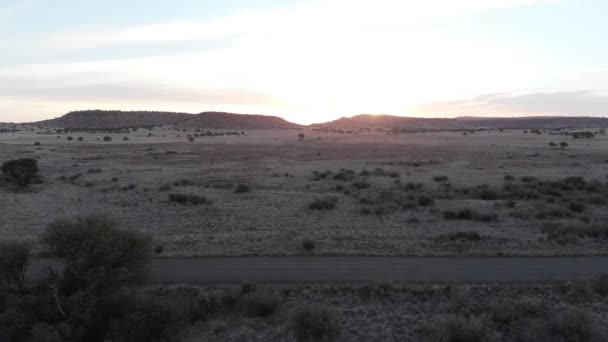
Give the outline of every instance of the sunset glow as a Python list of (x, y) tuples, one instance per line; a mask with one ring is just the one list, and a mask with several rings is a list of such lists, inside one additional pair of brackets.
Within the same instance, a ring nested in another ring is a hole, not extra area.
[[(235, 0), (219, 5), (209, 2), (186, 2), (169, 8), (159, 1), (133, 1), (126, 5), (117, 0), (94, 6), (75, 5), (66, 1), (0, 1), (0, 121), (29, 121), (58, 116), (70, 110), (95, 108), (135, 110), (142, 109), (196, 112), (212, 110), (279, 115), (294, 122), (307, 123), (331, 120), (341, 116), (368, 113), (421, 116), (605, 115), (608, 102), (608, 51), (603, 44), (608, 28), (600, 13), (608, 11), (606, 2), (589, 0), (573, 1), (526, 0), (406, 1), (278, 1), (247, 5)], [(76, 20), (68, 23), (43, 14), (59, 10), (66, 11)], [(572, 12), (579, 14), (565, 31), (564, 24)], [(592, 25), (597, 33), (591, 37), (584, 29)], [(588, 42), (583, 47), (576, 44), (581, 40)], [(139, 13), (136, 20), (128, 13)]]

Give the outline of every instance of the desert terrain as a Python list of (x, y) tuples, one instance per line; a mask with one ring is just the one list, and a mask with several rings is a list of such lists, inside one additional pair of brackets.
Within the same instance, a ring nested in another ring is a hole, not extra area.
[(601, 133), (590, 139), (577, 139), (549, 130), (536, 134), (524, 129), (432, 132), (400, 134), (370, 130), (351, 135), (310, 128), (230, 130), (198, 130), (168, 125), (117, 133), (83, 131), (57, 133), (49, 128), (33, 125), (19, 131), (0, 133), (0, 161), (22, 158), (37, 158), (42, 180), (25, 191), (16, 191), (5, 184), (1, 189), (0, 238), (27, 241), (39, 251), (37, 239), (49, 223), (57, 219), (94, 214), (108, 216), (120, 226), (152, 235), (158, 256), (317, 255), (486, 255), (596, 255), (608, 252), (605, 236), (608, 154), (608, 138)]

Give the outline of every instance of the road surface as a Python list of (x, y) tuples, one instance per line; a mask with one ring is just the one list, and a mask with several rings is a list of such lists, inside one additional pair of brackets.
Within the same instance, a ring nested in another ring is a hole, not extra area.
[[(260, 283), (285, 284), (312, 283), (354, 283), (395, 281), (419, 283), (442, 282), (465, 283), (508, 283), (549, 282), (589, 278), (608, 272), (608, 257), (416, 257), (351, 257), (300, 256), (296, 257), (252, 257), (198, 258), (152, 258), (149, 265), (150, 274), (149, 282), (155, 284), (172, 284), (179, 283), (197, 285), (239, 284), (245, 281)], [(28, 281), (39, 279), (45, 274), (44, 267), (51, 266), (57, 268), (61, 266), (57, 260), (41, 259), (33, 259), (30, 265), (27, 276)]]

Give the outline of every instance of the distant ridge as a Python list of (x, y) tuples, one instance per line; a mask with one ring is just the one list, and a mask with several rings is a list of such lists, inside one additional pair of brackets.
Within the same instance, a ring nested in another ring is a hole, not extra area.
[(140, 127), (166, 125), (176, 124), (176, 123), (187, 120), (193, 116), (192, 114), (182, 113), (151, 111), (130, 111), (108, 110), (86, 110), (82, 111), (74, 111), (57, 118), (33, 123), (32, 124), (56, 128), (109, 128)]
[(189, 127), (196, 128), (225, 129), (257, 129), (290, 128), (301, 127), (296, 124), (275, 116), (239, 114), (220, 112), (205, 112), (197, 114), (149, 111), (127, 111), (87, 110), (85, 111), (74, 111), (54, 119), (31, 123), (31, 124), (57, 128), (76, 128), (80, 129), (87, 128), (93, 129), (104, 128), (146, 127), (168, 125), (172, 125), (185, 128)]
[(284, 128), (294, 128), (301, 127), (301, 125), (289, 122), (279, 117), (274, 116), (247, 114), (238, 114), (222, 112), (203, 112), (177, 124), (178, 127), (191, 127), (200, 128), (223, 129), (261, 129)]
[(408, 117), (389, 115), (381, 115), (363, 114), (350, 117), (343, 117), (333, 121), (306, 126), (295, 124), (277, 116), (246, 114), (239, 114), (223, 112), (203, 112), (198, 114), (152, 111), (88, 110), (84, 111), (74, 111), (54, 119), (31, 123), (30, 124), (56, 128), (112, 128), (147, 127), (169, 125), (181, 128), (233, 129), (238, 130), (250, 129), (299, 128), (305, 127), (335, 129), (363, 129), (380, 128), (388, 130), (413, 130), (420, 129), (443, 130), (480, 129), (484, 128), (497, 129), (526, 129), (530, 128), (551, 129), (565, 128), (608, 127), (608, 118), (598, 117), (571, 117), (559, 116), (515, 117), (507, 118), (485, 117), (429, 118)]
[(446, 118), (428, 118), (406, 117), (387, 115), (379, 115), (364, 114), (351, 117), (345, 117), (329, 122), (310, 125), (317, 128), (350, 129), (382, 128), (387, 129), (473, 129), (479, 128), (512, 129), (539, 128), (547, 129), (568, 128), (597, 127), (608, 127), (608, 118), (596, 117), (548, 117), (550, 116), (499, 118), (493, 117), (468, 117)]

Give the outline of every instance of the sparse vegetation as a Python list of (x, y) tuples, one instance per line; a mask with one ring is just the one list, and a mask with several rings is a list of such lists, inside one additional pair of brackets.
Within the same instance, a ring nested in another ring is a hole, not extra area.
[(207, 205), (212, 203), (206, 197), (198, 195), (192, 194), (187, 194), (173, 193), (168, 195), (169, 201), (184, 205)]
[(290, 318), (290, 328), (297, 342), (331, 342), (336, 340), (340, 334), (341, 329), (336, 311), (328, 307), (319, 305), (307, 305), (303, 307), (297, 308)]
[(325, 198), (317, 199), (310, 203), (308, 207), (311, 210), (315, 210), (326, 211), (333, 210), (336, 206), (338, 199), (335, 197), (327, 197)]
[(448, 181), (448, 177), (446, 176), (434, 176), (433, 179), (433, 181), (438, 182), (444, 182)]
[(251, 189), (248, 185), (244, 184), (238, 184), (235, 189), (235, 193), (241, 193), (250, 192), (251, 190)]

